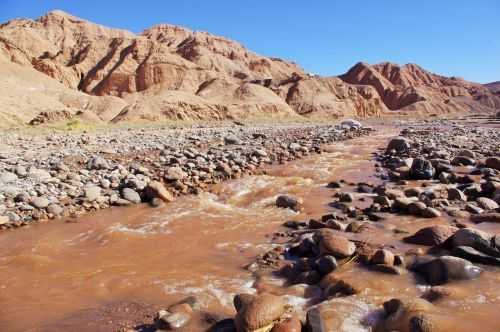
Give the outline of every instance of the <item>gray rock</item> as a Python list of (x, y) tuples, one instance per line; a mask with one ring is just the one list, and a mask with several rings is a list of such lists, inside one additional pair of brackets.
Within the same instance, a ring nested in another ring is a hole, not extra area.
[(233, 135), (229, 135), (229, 136), (224, 137), (224, 143), (227, 145), (238, 145), (242, 144), (242, 141), (237, 137)]
[(258, 157), (267, 157), (268, 155), (266, 151), (262, 149), (256, 149), (253, 151), (253, 155), (254, 155)]
[(482, 264), (500, 266), (500, 258), (488, 255), (477, 250), (471, 247), (463, 246), (459, 246), (454, 248), (451, 252), (452, 255), (465, 259), (469, 260), (469, 261)]
[(340, 123), (341, 127), (349, 129), (358, 129), (362, 127), (362, 125), (359, 121), (351, 119), (348, 119), (344, 120)]
[(474, 229), (468, 228), (464, 228), (457, 231), (450, 239), (450, 243), (452, 247), (459, 247), (461, 246), (470, 247), (486, 254), (500, 258), (500, 246), (497, 246), (495, 241), (493, 241), (494, 237), (490, 234)]
[(47, 212), (54, 215), (54, 216), (58, 216), (62, 214), (64, 212), (64, 208), (62, 207), (58, 204), (51, 204), (46, 208)]
[(38, 181), (44, 181), (49, 179), (52, 177), (48, 171), (42, 169), (38, 169), (33, 167), (31, 168), (30, 169), (28, 175), (29, 177)]
[(471, 279), (476, 278), (481, 274), (482, 270), (468, 261), (459, 257), (449, 256), (442, 256), (423, 263), (415, 265), (413, 269), (424, 276), (431, 285), (437, 285), (446, 283), (450, 280), (459, 279)]
[(16, 213), (11, 211), (7, 211), (6, 214), (6, 215), (9, 219), (12, 222), (16, 222), (21, 220), (21, 217)]
[(35, 207), (41, 209), (45, 208), (50, 204), (49, 200), (45, 197), (41, 196), (43, 197), (36, 197), (32, 199), (31, 204)]
[(84, 189), (85, 197), (87, 201), (92, 202), (97, 200), (101, 195), (101, 188), (97, 186), (89, 186)]
[(21, 165), (17, 165), (15, 169), (15, 173), (20, 177), (25, 177), (29, 174), (28, 173), (25, 167)]
[(0, 183), (10, 183), (15, 182), (18, 178), (19, 177), (15, 174), (11, 172), (3, 172), (1, 173), (0, 174)]
[(136, 204), (140, 203), (141, 201), (140, 195), (134, 190), (130, 188), (123, 188), (121, 194), (122, 192), (122, 197), (126, 200)]
[(87, 168), (91, 170), (105, 170), (110, 168), (109, 162), (105, 159), (103, 157), (97, 156), (93, 156), (95, 157), (90, 158), (87, 164)]

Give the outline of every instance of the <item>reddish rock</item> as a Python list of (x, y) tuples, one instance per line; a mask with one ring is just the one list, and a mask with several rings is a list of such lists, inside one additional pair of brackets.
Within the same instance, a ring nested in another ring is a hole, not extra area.
[(337, 258), (344, 258), (349, 257), (354, 253), (356, 249), (356, 245), (345, 237), (337, 235), (332, 231), (328, 229), (323, 229), (323, 232), (318, 232), (316, 238), (318, 239), (319, 249), (321, 254), (326, 254), (331, 255)]
[(413, 235), (404, 238), (403, 240), (409, 243), (422, 245), (433, 246), (440, 245), (454, 233), (457, 229), (454, 227), (443, 225), (432, 226), (423, 228), (418, 231)]

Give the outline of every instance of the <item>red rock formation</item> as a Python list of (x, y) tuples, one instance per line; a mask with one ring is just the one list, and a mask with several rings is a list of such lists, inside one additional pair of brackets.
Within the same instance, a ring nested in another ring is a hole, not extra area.
[[(445, 112), (452, 109), (463, 110), (468, 102), (472, 108), (477, 103), (491, 107), (499, 106), (498, 98), (482, 86), (453, 78), (447, 78), (428, 73), (416, 65), (400, 66), (389, 64), (371, 66), (360, 63), (340, 78), (311, 76), (293, 62), (257, 55), (236, 42), (228, 39), (171, 25), (157, 25), (137, 35), (127, 31), (103, 27), (60, 11), (53, 11), (36, 20), (16, 19), (0, 25), (0, 73), (5, 79), (2, 85), (8, 93), (0, 96), (4, 109), (0, 110), (0, 115), (8, 120), (8, 125), (26, 123), (40, 113), (87, 114), (84, 118), (107, 122), (142, 119), (154, 120), (169, 119), (227, 119), (261, 117), (318, 117), (325, 118), (378, 116), (388, 109), (427, 108)], [(34, 85), (38, 85), (29, 96), (21, 87)], [(39, 72), (51, 78), (41, 78)]]
[(408, 64), (401, 66), (388, 62), (375, 65), (371, 65), (364, 63), (358, 63), (345, 74), (339, 77), (349, 84), (360, 84), (373, 86), (381, 97), (385, 105), (391, 110), (420, 110), (430, 112), (434, 110), (437, 113), (444, 112), (467, 111), (476, 109), (490, 111), (500, 107), (500, 99), (480, 84), (469, 82), (460, 78), (440, 76), (429, 72), (415, 64)]

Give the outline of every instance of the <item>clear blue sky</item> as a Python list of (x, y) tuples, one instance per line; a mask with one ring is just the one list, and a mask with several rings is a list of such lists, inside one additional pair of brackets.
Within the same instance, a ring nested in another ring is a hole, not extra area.
[(171, 23), (224, 36), (238, 41), (259, 54), (280, 57), (296, 61), (308, 71), (324, 75), (336, 75), (344, 72), (358, 61), (373, 63), (388, 61), (400, 63), (416, 63), (431, 71), (448, 76), (459, 76), (482, 83), (500, 80), (500, 1), (496, 0), (363, 0), (353, 1), (343, 0), (289, 1), (279, 0), (256, 0), (252, 1), (236, 0), (199, 0), (116, 1), (112, 0), (0, 0), (0, 21), (4, 22), (15, 17), (35, 18), (53, 9), (59, 9), (100, 24), (122, 28), (137, 32), (158, 23)]

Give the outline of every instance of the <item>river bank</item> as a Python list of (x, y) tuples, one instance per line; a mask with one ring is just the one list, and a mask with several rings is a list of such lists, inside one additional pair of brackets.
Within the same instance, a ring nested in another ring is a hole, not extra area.
[(321, 145), (368, 134), (371, 129), (336, 125), (294, 125), (255, 127), (235, 125), (231, 127), (185, 128), (114, 129), (107, 132), (87, 133), (56, 133), (45, 135), (26, 135), (6, 132), (1, 136), (0, 173), (0, 229), (16, 228), (36, 221), (64, 217), (73, 217), (112, 206), (125, 206), (151, 201), (155, 206), (162, 203), (157, 197), (167, 202), (182, 194), (195, 194), (206, 189), (210, 185), (225, 180), (259, 172), (262, 166), (274, 163), (282, 163), (316, 153), (321, 153)]

